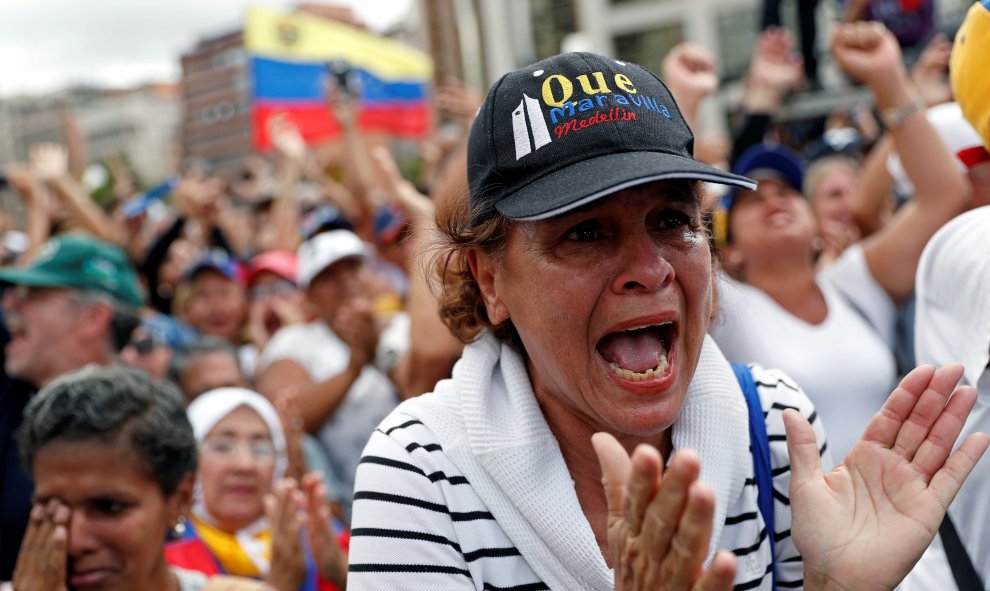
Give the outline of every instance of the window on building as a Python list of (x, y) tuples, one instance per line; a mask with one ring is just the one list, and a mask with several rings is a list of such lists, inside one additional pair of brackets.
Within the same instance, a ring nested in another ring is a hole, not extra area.
[[(745, 72), (749, 65), (758, 36), (759, 17), (753, 8), (740, 8), (733, 10), (720, 11), (717, 17), (717, 31), (720, 43), (719, 67), (722, 80), (732, 80), (740, 78)], [(793, 21), (793, 7), (785, 6), (784, 20), (786, 24)], [(793, 3), (784, 3), (788, 5)]]
[(654, 28), (615, 36), (613, 41), (617, 58), (638, 64), (654, 72), (660, 72), (662, 59), (673, 47), (684, 40), (683, 26), (679, 23), (671, 23)]
[(536, 60), (544, 59), (560, 53), (563, 40), (568, 35), (576, 31), (577, 26), (574, 0), (530, 0), (530, 16), (533, 28), (533, 46)]

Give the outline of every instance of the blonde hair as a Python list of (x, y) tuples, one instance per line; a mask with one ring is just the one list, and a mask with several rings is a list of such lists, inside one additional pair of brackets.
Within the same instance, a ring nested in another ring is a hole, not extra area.
[(813, 202), (813, 197), (814, 193), (827, 176), (836, 169), (845, 168), (854, 178), (858, 171), (859, 167), (855, 160), (847, 156), (839, 154), (834, 154), (817, 159), (806, 168), (804, 179), (803, 193), (808, 200)]

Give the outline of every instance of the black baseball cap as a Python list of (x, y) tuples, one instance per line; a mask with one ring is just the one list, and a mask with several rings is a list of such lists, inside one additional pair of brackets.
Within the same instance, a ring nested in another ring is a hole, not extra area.
[(753, 189), (755, 182), (694, 160), (693, 155), (694, 136), (666, 86), (656, 75), (638, 65), (590, 53), (569, 53), (558, 55), (504, 75), (491, 88), (473, 124), (468, 144), (468, 175), (474, 226), (497, 212), (510, 219), (535, 220), (556, 216), (612, 193), (641, 184), (664, 179), (693, 179)]

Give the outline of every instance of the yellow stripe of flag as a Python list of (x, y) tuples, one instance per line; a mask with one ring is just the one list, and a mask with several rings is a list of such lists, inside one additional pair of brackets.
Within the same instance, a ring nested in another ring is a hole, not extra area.
[(365, 70), (384, 80), (428, 80), (432, 74), (432, 63), (428, 55), (416, 49), (389, 39), (334, 21), (303, 13), (282, 12), (259, 7), (249, 9), (245, 31), (245, 47), (250, 53), (276, 59), (295, 61), (326, 61), (332, 59), (345, 59), (353, 67)]

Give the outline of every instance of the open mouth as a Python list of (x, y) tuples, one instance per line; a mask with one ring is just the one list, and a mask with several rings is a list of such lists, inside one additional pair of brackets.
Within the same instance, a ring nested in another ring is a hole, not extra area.
[(24, 333), (26, 329), (26, 326), (21, 316), (18, 314), (8, 311), (4, 316), (4, 324), (6, 329), (12, 338), (20, 335)]
[(657, 379), (666, 374), (669, 368), (668, 354), (676, 336), (675, 328), (672, 322), (635, 327), (609, 334), (602, 338), (597, 345), (597, 351), (607, 363), (614, 374), (624, 379), (634, 381), (645, 381)]
[(788, 226), (792, 224), (794, 220), (794, 216), (790, 212), (781, 210), (780, 211), (776, 211), (767, 216), (767, 224), (774, 227), (779, 226)]

